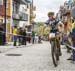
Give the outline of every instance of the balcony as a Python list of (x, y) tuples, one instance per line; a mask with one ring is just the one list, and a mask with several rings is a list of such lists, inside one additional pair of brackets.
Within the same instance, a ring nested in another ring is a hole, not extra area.
[(21, 5), (22, 4), (26, 4), (26, 0), (20, 0)]
[(19, 13), (21, 14), (18, 16), (20, 16), (20, 20), (28, 21), (28, 14), (23, 13)]
[(19, 14), (14, 13), (13, 15), (13, 19), (20, 19)]
[(31, 16), (30, 14), (31, 18), (34, 18), (32, 19), (36, 18), (36, 14), (31, 14)]
[(13, 0), (16, 2), (22, 4), (26, 4), (26, 0)]
[(30, 3), (32, 1), (30, 0), (26, 0), (27, 3)]

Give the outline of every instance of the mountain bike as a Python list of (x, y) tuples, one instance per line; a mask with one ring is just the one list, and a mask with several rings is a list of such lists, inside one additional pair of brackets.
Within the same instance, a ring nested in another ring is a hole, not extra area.
[(49, 34), (51, 47), (51, 52), (53, 63), (55, 67), (58, 65), (59, 57), (61, 54), (60, 43), (59, 39), (60, 41), (60, 37), (59, 33), (51, 33)]

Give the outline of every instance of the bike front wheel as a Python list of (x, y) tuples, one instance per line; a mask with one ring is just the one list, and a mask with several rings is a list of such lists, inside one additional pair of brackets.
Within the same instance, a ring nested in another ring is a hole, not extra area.
[(58, 48), (56, 46), (55, 42), (52, 41), (51, 44), (51, 52), (53, 63), (55, 67), (58, 65), (59, 57)]

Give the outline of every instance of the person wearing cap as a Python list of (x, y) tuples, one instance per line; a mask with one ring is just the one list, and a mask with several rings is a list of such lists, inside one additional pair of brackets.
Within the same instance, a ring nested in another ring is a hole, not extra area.
[[(75, 6), (73, 6), (71, 10), (71, 17), (72, 17), (74, 21), (72, 25), (72, 36), (71, 34), (72, 40), (72, 45), (74, 49), (75, 47)], [(74, 63), (75, 61), (75, 50), (71, 51), (73, 52), (73, 57), (72, 55), (73, 61)]]

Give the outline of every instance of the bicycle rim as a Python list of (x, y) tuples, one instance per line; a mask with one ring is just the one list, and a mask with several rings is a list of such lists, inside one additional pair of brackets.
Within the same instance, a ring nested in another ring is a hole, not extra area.
[(52, 42), (51, 45), (52, 45), (51, 50), (53, 63), (55, 67), (58, 65), (58, 60), (57, 49), (54, 42)]

